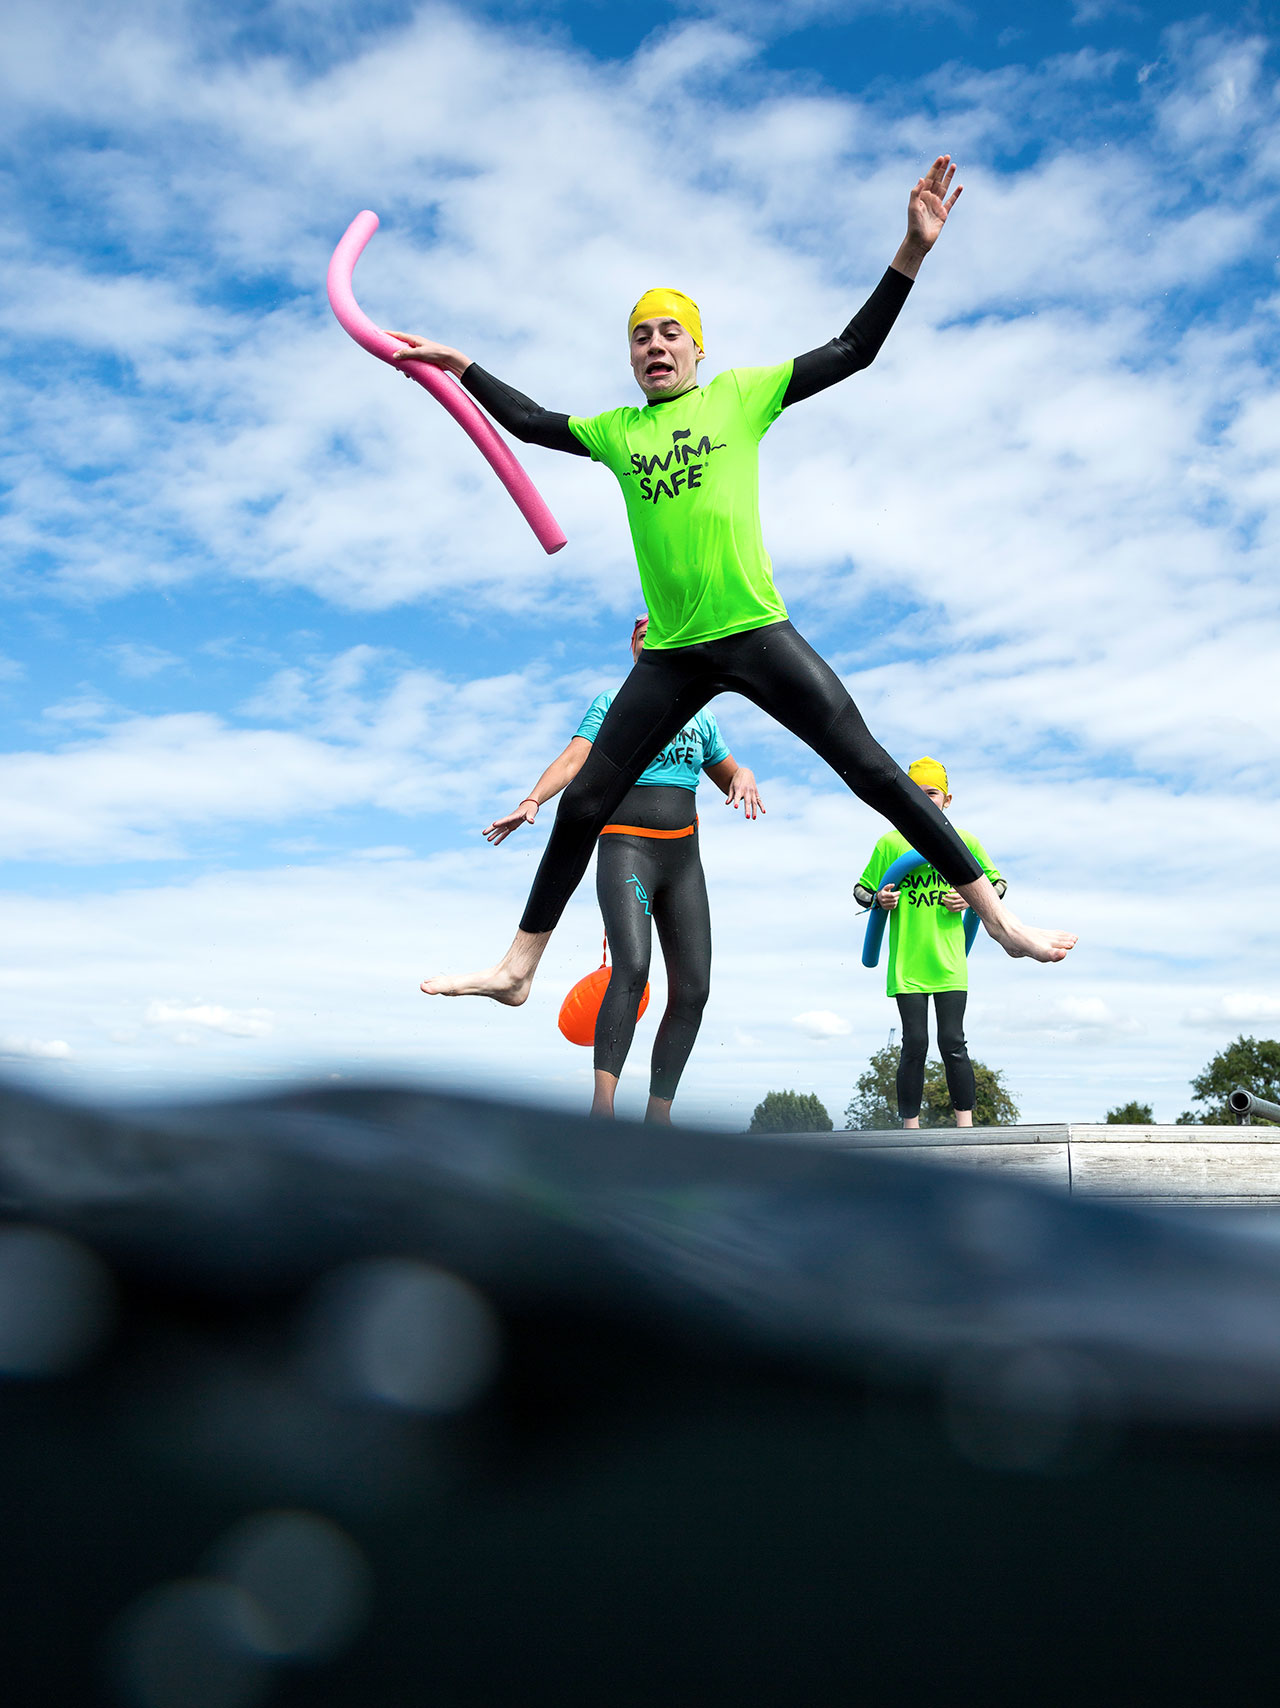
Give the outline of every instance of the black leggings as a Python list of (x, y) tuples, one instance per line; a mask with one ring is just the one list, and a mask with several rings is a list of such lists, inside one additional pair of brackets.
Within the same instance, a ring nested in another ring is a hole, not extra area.
[(643, 650), (607, 712), (585, 764), (564, 793), (520, 923), (530, 933), (552, 931), (585, 872), (596, 838), (644, 767), (713, 696), (729, 690), (743, 694), (812, 747), (863, 801), (887, 818), (952, 885), (967, 884), (982, 876), (983, 871), (942, 812), (874, 740), (841, 680), (786, 620), (732, 636), (672, 650)]
[[(596, 1024), (594, 1067), (618, 1077), (631, 1047), (639, 1004), (649, 975), (652, 925), (656, 924), (666, 968), (668, 992), (667, 1006), (657, 1031), (651, 1063), (650, 1096), (672, 1100), (699, 1030), (710, 987), (711, 927), (705, 880), (695, 834), (670, 840), (610, 833), (600, 838), (597, 868), (597, 891), (613, 961), (612, 974)], [(620, 822), (634, 822), (620, 811)]]
[[(965, 989), (934, 993), (939, 1051), (943, 1062), (949, 1096), (955, 1111), (973, 1111), (975, 1100), (975, 1079), (964, 1036), (963, 1021), (967, 997)], [(902, 1043), (896, 1079), (898, 1110), (901, 1119), (916, 1118), (920, 1115), (928, 1040), (928, 994), (910, 993), (896, 996), (902, 1023)]]

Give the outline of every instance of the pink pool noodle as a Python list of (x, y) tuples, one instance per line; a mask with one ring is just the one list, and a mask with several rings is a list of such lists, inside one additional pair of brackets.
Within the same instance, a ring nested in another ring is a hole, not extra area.
[(405, 347), (373, 324), (359, 307), (353, 295), (352, 276), (356, 262), (379, 225), (378, 215), (365, 209), (354, 218), (332, 255), (327, 276), (328, 297), (334, 314), (345, 331), (362, 347), (419, 383), (434, 396), (470, 436), (510, 494), (548, 555), (565, 546), (567, 538), (516, 457), (480, 408), (450, 374), (425, 362), (393, 363), (392, 356)]

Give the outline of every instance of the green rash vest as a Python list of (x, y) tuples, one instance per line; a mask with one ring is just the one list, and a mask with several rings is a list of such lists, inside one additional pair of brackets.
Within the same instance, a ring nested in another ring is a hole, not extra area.
[[(968, 989), (963, 913), (952, 913), (941, 904), (942, 895), (953, 886), (928, 864), (908, 873), (899, 884), (899, 905), (889, 913), (888, 996)], [(891, 864), (912, 846), (902, 834), (894, 830), (877, 841), (859, 883), (877, 892)], [(957, 833), (993, 882), (1001, 877), (978, 840), (957, 826)]]
[(772, 565), (764, 547), (759, 513), (758, 444), (781, 410), (793, 365), (790, 360), (772, 367), (732, 369), (678, 397), (639, 407), (621, 407), (590, 418), (569, 417), (569, 428), (591, 455), (616, 475), (623, 492), (649, 622), (646, 649), (666, 650), (714, 640), (786, 619), (788, 613), (772, 582)]

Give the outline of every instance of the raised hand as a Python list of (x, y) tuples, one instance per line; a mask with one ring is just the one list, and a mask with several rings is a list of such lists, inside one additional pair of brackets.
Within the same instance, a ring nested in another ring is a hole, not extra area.
[(908, 239), (925, 252), (933, 246), (964, 187), (958, 184), (948, 196), (956, 169), (949, 155), (943, 155), (936, 158), (930, 170), (916, 183), (909, 196), (908, 209)]

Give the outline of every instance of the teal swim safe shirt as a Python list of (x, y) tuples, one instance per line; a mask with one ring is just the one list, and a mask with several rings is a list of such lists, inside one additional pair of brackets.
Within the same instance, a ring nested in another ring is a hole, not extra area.
[[(690, 721), (646, 768), (634, 786), (676, 786), (692, 790), (697, 790), (702, 767), (720, 762), (730, 751), (724, 742), (713, 714), (703, 709)], [(594, 743), (604, 717), (615, 696), (612, 690), (596, 696), (574, 734)]]
[(770, 367), (731, 369), (673, 399), (611, 410), (591, 418), (569, 417), (569, 429), (582, 445), (617, 477), (624, 497), (649, 624), (646, 649), (665, 650), (710, 641), (787, 619), (787, 610), (775, 588), (759, 519), (758, 443), (780, 412), (794, 366), (790, 360)]

